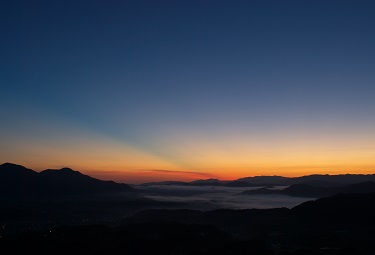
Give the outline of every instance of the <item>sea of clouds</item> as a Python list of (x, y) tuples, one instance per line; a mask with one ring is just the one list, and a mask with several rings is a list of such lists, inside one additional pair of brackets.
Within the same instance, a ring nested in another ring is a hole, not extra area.
[[(284, 195), (279, 195), (275, 194), (269, 195), (243, 195), (242, 192), (246, 190), (256, 189), (257, 188), (241, 187), (202, 186), (170, 185), (139, 185), (135, 188), (141, 189), (145, 193), (145, 197), (162, 202), (172, 202), (185, 204), (184, 208), (190, 208), (203, 210), (222, 209), (249, 209), (253, 208), (260, 209), (278, 208), (282, 207), (291, 208), (306, 201), (312, 200), (312, 198), (293, 197)], [(286, 187), (273, 187), (276, 189), (281, 189)]]

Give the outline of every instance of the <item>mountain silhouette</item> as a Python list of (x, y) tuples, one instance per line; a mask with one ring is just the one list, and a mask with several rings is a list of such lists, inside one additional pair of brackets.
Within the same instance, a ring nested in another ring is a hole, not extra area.
[(313, 174), (311, 175), (296, 177), (270, 176), (262, 176), (246, 177), (233, 180), (205, 179), (188, 182), (176, 181), (152, 182), (141, 184), (144, 185), (164, 185), (209, 186), (239, 187), (253, 187), (276, 186), (289, 186), (297, 184), (306, 184), (317, 187), (335, 187), (352, 184), (365, 182), (370, 181), (375, 182), (375, 174), (350, 174), (328, 175)]
[(303, 218), (305, 220), (313, 224), (320, 222), (323, 224), (337, 224), (343, 227), (344, 225), (349, 226), (358, 225), (358, 226), (362, 225), (368, 227), (375, 227), (375, 222), (373, 218), (375, 214), (375, 192), (370, 193), (356, 194), (340, 194), (306, 202), (294, 207), (291, 209), (293, 217)]
[(242, 194), (248, 195), (261, 194), (279, 194), (292, 196), (299, 197), (321, 197), (330, 196), (343, 193), (343, 194), (354, 193), (368, 193), (375, 192), (375, 182), (369, 181), (367, 182), (359, 183), (347, 185), (336, 187), (319, 187), (308, 184), (295, 184), (281, 190), (278, 190), (266, 188), (262, 188), (254, 190), (243, 191)]
[(351, 184), (364, 182), (371, 181), (375, 182), (375, 174), (348, 174), (330, 175), (326, 174), (324, 175), (316, 174), (311, 175), (296, 177), (269, 176), (262, 176), (248, 177), (237, 179), (239, 180), (248, 182), (254, 185), (262, 186), (266, 186), (270, 185), (275, 186), (288, 186), (296, 184), (309, 184), (313, 186), (333, 187)]
[(75, 195), (100, 193), (125, 192), (134, 191), (135, 189), (126, 184), (100, 180), (83, 174), (78, 171), (73, 170), (69, 168), (64, 168), (56, 170), (50, 169), (39, 172), (34, 171), (23, 166), (10, 163), (5, 163), (0, 166), (0, 188), (1, 194), (8, 196), (14, 195), (22, 196), (25, 198), (31, 196), (38, 196), (42, 195), (46, 196), (65, 195)]
[(30, 192), (34, 192), (38, 185), (38, 181), (37, 179), (38, 173), (34, 171), (23, 166), (9, 163), (5, 163), (0, 166), (0, 196), (5, 195), (6, 196), (20, 194), (18, 195), (26, 194)]
[[(355, 254), (362, 255), (375, 254), (375, 222), (372, 217), (375, 213), (375, 183), (370, 181), (332, 187), (316, 186), (307, 183), (293, 184), (282, 190), (263, 188), (255, 191), (265, 193), (280, 192), (291, 195), (317, 195), (326, 197), (303, 203), (290, 209), (286, 208), (236, 210), (232, 209), (224, 209), (204, 211), (188, 209), (166, 209), (158, 204), (145, 210), (133, 210), (133, 206), (142, 201), (115, 200), (108, 196), (101, 200), (54, 200), (61, 195), (92, 194), (129, 191), (133, 189), (127, 185), (108, 181), (102, 181), (68, 168), (45, 170), (39, 173), (19, 165), (7, 163), (0, 166), (0, 188), (2, 196), (13, 197), (15, 193), (26, 199), (14, 205), (2, 206), (0, 210), (0, 249), (7, 254), (22, 254), (35, 251), (41, 254), (152, 254), (237, 254), (298, 255), (302, 254), (341, 255)], [(26, 200), (31, 195), (50, 194), (53, 200)], [(106, 226), (91, 225), (99, 223)], [(325, 181), (315, 180), (319, 184)]]
[(238, 180), (224, 180), (214, 179), (210, 178), (212, 179), (207, 179), (197, 180), (189, 182), (177, 181), (169, 181), (153, 182), (149, 182), (141, 184), (142, 185), (146, 186), (157, 185), (170, 185), (191, 186), (213, 186), (234, 187), (250, 187), (259, 186), (253, 184), (246, 181)]
[(375, 227), (375, 221), (372, 219), (375, 214), (375, 192), (371, 193), (355, 194), (341, 194), (306, 202), (292, 208), (258, 209), (245, 209), (241, 210), (225, 209), (219, 209), (211, 211), (185, 210), (182, 209), (178, 210), (156, 209), (141, 211), (123, 220), (123, 223), (128, 224), (151, 222), (174, 222), (188, 224), (206, 224), (215, 226), (228, 231), (233, 234), (246, 233), (250, 231), (258, 232), (267, 231), (287, 231), (292, 228), (304, 230), (307, 225), (313, 224), (313, 227), (323, 232), (332, 225), (336, 226), (352, 228), (352, 227), (359, 228)]
[(220, 186), (224, 184), (224, 182), (217, 179), (211, 178), (210, 179), (200, 180), (196, 180), (188, 183), (191, 185), (198, 186), (212, 185), (213, 186)]
[(5, 163), (1, 165), (0, 166), (0, 177), (5, 178), (9, 177), (14, 178), (21, 178), (34, 176), (38, 173), (21, 165), (20, 165), (9, 163)]

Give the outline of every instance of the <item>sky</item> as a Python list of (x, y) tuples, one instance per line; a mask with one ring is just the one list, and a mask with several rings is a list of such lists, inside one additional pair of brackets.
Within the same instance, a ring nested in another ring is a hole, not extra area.
[(9, 162), (20, 164), (38, 171), (49, 168), (70, 167), (97, 178), (132, 183), (167, 180), (188, 180), (214, 178), (227, 179), (259, 175), (273, 175), (296, 176), (311, 174), (375, 173), (375, 2), (359, 0), (347, 1), (319, 0), (303, 1), (277, 0), (242, 1), (238, 0), (110, 1), (85, 0), (75, 1), (67, 0), (39, 1), (0, 0), (1, 41), (0, 45), (0, 163)]

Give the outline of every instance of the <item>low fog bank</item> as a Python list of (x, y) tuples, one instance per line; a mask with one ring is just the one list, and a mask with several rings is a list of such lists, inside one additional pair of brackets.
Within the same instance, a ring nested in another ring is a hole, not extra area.
[[(263, 194), (247, 196), (241, 194), (244, 190), (256, 189), (260, 187), (251, 188), (247, 187), (229, 187), (207, 186), (192, 186), (170, 185), (136, 185), (135, 187), (143, 192), (145, 197), (156, 201), (178, 203), (185, 204), (185, 207), (202, 210), (208, 210), (225, 208), (226, 209), (247, 209), (254, 208), (261, 209), (278, 208), (282, 207), (291, 208), (306, 201), (312, 200), (312, 198), (294, 197), (276, 194), (262, 195)], [(282, 189), (286, 186), (278, 186), (273, 189)]]

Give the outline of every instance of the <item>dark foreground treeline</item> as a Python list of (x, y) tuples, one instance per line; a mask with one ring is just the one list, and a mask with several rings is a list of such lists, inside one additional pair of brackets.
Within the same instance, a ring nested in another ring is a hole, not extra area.
[(191, 225), (167, 223), (148, 223), (146, 224), (138, 224), (126, 226), (119, 228), (112, 228), (104, 226), (95, 226), (63, 227), (54, 229), (50, 231), (26, 233), (20, 236), (4, 238), (0, 240), (1, 250), (7, 254), (27, 254), (31, 252), (34, 254), (143, 254), (198, 254), (274, 254), (270, 248), (262, 241), (241, 241), (234, 238), (228, 234), (212, 226), (202, 225)]
[(284, 208), (265, 210), (256, 209), (244, 210), (217, 210), (204, 212), (193, 210), (148, 210), (140, 212), (126, 218), (118, 224), (110, 226), (99, 225), (73, 226), (63, 226), (41, 231), (29, 231), (0, 237), (0, 246), (1, 254), (119, 254), (250, 254), (267, 254), (271, 255), (292, 254), (349, 254), (364, 255), (375, 254), (375, 192), (366, 194), (344, 194), (304, 203), (291, 209)]

